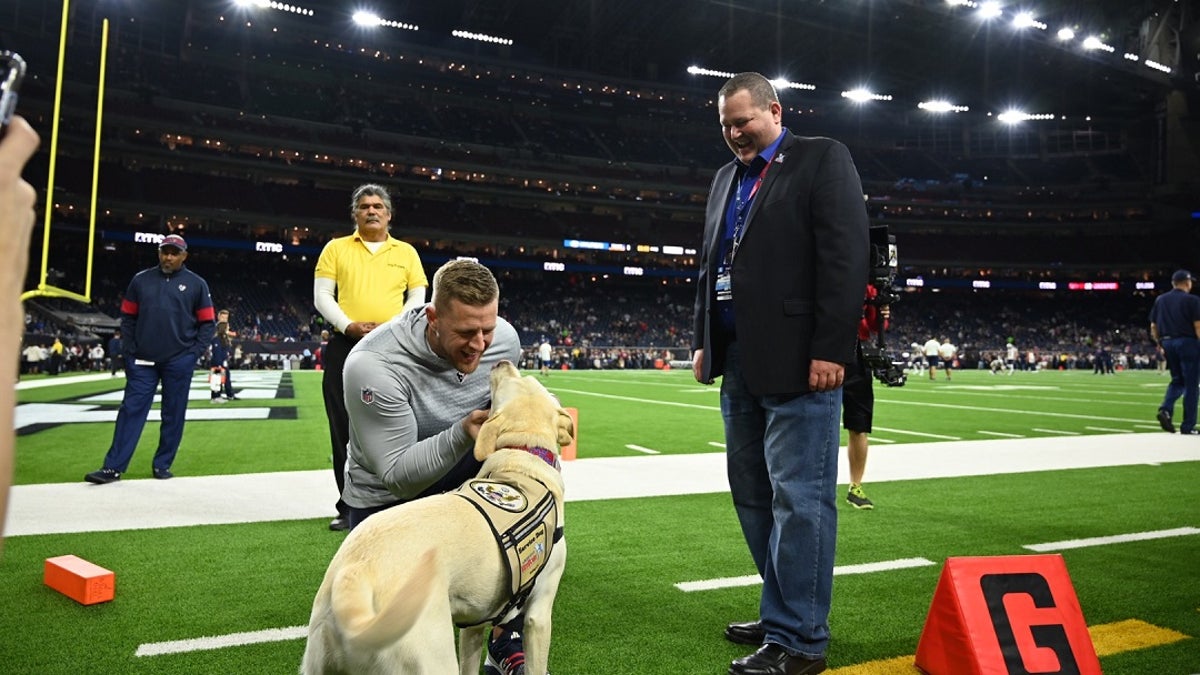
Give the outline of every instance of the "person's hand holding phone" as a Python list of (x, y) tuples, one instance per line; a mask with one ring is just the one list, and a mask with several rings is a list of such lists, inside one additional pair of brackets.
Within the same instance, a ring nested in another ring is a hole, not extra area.
[(5, 521), (9, 487), (12, 479), (14, 445), (13, 422), (15, 403), (15, 389), (11, 384), (16, 380), (24, 318), (20, 297), (24, 283), (30, 254), (29, 245), (35, 218), (36, 190), (21, 177), (26, 164), (38, 147), (39, 137), (25, 119), (15, 114), (16, 93), (24, 74), (24, 63), (19, 56), (8, 52), (1, 54), (9, 69), (0, 80), (0, 172), (0, 381), (10, 384), (0, 389), (0, 428), (8, 430), (0, 434), (0, 535)]

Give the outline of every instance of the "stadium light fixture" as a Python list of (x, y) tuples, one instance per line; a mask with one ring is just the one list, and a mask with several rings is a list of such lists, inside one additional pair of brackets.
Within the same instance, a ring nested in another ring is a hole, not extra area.
[(816, 90), (815, 85), (810, 84), (793, 82), (781, 77), (771, 80), (771, 84), (778, 90), (787, 89)]
[(979, 6), (977, 13), (982, 20), (989, 20), (1000, 17), (1003, 13), (1003, 10), (999, 3), (994, 1), (988, 1)]
[(1053, 114), (1044, 113), (1036, 114), (1031, 114), (1015, 109), (1011, 109), (997, 115), (997, 119), (1001, 122), (1010, 125), (1014, 125), (1022, 122), (1034, 120), (1052, 120), (1057, 117)]
[(1035, 28), (1044, 31), (1048, 29), (1047, 24), (1041, 22), (1036, 19), (1031, 12), (1025, 11), (1017, 14), (1012, 20), (1012, 24), (1016, 29)]
[(1144, 60), (1144, 65), (1155, 70), (1168, 74), (1172, 74), (1172, 70), (1170, 67), (1152, 60), (1148, 59)]
[(456, 29), (451, 32), (452, 36), (459, 38), (510, 46), (515, 43), (512, 39), (495, 36)]
[(1090, 36), (1083, 41), (1083, 48), (1087, 50), (1101, 50), (1110, 53), (1114, 53), (1116, 48), (1103, 42), (1099, 37), (1094, 36)]
[(382, 18), (372, 12), (364, 10), (358, 10), (353, 13), (352, 19), (355, 24), (366, 27), (376, 27), (382, 23)]
[(274, 0), (234, 0), (234, 4), (239, 7), (249, 9), (272, 9), (307, 16), (314, 16), (314, 10), (291, 4), (278, 2)]
[(1011, 125), (1014, 125), (1024, 121), (1028, 114), (1018, 110), (1009, 110), (999, 114), (997, 118), (1000, 122)]
[(728, 79), (733, 77), (735, 74), (731, 72), (713, 70), (697, 66), (690, 66), (686, 69), (689, 74), (724, 78)]
[(1056, 35), (1059, 40), (1065, 42), (1075, 39), (1075, 34), (1074, 30), (1068, 27), (1064, 27), (1059, 30)]
[(956, 113), (969, 111), (969, 107), (956, 105), (944, 100), (931, 100), (918, 103), (918, 108), (933, 113), (945, 113), (952, 112)]
[(855, 89), (841, 92), (841, 96), (861, 104), (870, 101), (889, 101), (894, 98), (890, 95), (886, 95), (876, 94), (864, 88)]
[(978, 4), (972, 0), (947, 0), (947, 4), (951, 6), (962, 6), (970, 8), (978, 8)]
[(357, 25), (369, 28), (373, 28), (383, 26), (400, 29), (416, 31), (420, 29), (417, 25), (391, 20), (384, 19), (373, 12), (366, 10), (358, 10), (352, 15), (352, 19)]

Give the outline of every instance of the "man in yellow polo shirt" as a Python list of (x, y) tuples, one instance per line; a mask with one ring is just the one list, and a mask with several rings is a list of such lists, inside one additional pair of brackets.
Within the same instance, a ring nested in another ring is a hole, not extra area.
[(341, 501), (349, 435), (349, 422), (344, 400), (343, 369), (346, 356), (358, 340), (405, 309), (425, 303), (428, 281), (415, 247), (389, 236), (392, 207), (386, 188), (376, 184), (363, 184), (354, 190), (351, 201), (351, 215), (356, 227), (354, 234), (333, 239), (324, 247), (315, 268), (314, 305), (329, 324), (335, 329), (323, 351), (323, 392), (331, 439), (334, 475), (338, 491), (337, 516), (329, 525), (331, 530), (349, 530), (346, 504)]

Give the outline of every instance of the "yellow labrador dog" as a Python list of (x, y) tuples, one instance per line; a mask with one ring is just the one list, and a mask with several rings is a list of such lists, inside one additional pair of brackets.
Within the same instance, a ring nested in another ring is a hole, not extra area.
[[(547, 669), (552, 607), (565, 565), (566, 546), (561, 537), (564, 486), (558, 466), (559, 446), (570, 443), (575, 431), (570, 416), (535, 378), (522, 376), (509, 361), (498, 363), (489, 375), (493, 406), (477, 437), (474, 455), (484, 463), (478, 475), (457, 491), (419, 499), (380, 512), (363, 521), (345, 540), (331, 562), (314, 601), (301, 674), (335, 674), (475, 675), (479, 672), (483, 647), (491, 622), (501, 622), (524, 610), (525, 669), (528, 675), (544, 675)], [(461, 627), (456, 659), (454, 626)]]

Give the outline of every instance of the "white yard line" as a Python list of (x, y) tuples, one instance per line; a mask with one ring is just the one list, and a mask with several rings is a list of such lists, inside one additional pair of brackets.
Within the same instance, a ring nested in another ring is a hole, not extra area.
[(877, 404), (886, 403), (890, 405), (911, 405), (926, 408), (941, 408), (955, 410), (986, 412), (992, 412), (1009, 416), (1024, 415), (1048, 417), (1064, 419), (1074, 419), (1113, 423), (1119, 422), (1134, 424), (1144, 422), (1145, 418), (1128, 419), (1067, 413), (1061, 413), (1038, 410), (1017, 410), (1006, 408), (958, 405), (912, 400), (884, 400), (877, 399)]
[(1112, 433), (1122, 433), (1126, 434), (1135, 432), (1131, 430), (1092, 426), (1085, 426), (1085, 429), (1089, 430), (1105, 432)]
[(288, 627), (190, 639), (140, 644), (134, 656), (142, 657), (220, 649), (230, 647), (307, 638), (308, 626), (293, 626)]
[[(923, 558), (909, 558), (881, 562), (835, 566), (834, 575), (864, 574), (936, 565), (933, 561)], [(693, 592), (756, 585), (761, 583), (761, 577), (755, 574), (744, 576), (719, 578), (675, 583), (675, 587), (684, 592)]]
[(1190, 536), (1200, 534), (1200, 528), (1190, 527), (1182, 527), (1168, 530), (1151, 531), (1110, 536), (1097, 537), (1027, 545), (1022, 547), (1036, 552), (1047, 552), (1089, 547), (1183, 536)]
[(1024, 438), (1024, 436), (1016, 434), (1007, 433), (1003, 432), (996, 432), (983, 430), (979, 430), (977, 433), (984, 435), (1001, 437), (1004, 438)]
[(1041, 428), (1032, 428), (1032, 430), (1037, 432), (1051, 434), (1055, 435), (1072, 436), (1078, 436), (1082, 435), (1078, 432), (1076, 432), (1061, 430), (1057, 430)]
[(569, 393), (578, 395), (640, 403), (661, 405), (719, 412), (720, 406), (694, 404), (632, 397), (598, 393), (589, 391), (566, 389), (555, 387), (549, 389), (555, 393)]
[(646, 454), (652, 455), (656, 455), (661, 454), (659, 451), (644, 447), (639, 445), (631, 444), (626, 444), (625, 447), (632, 450)]
[(915, 431), (881, 427), (873, 427), (877, 430), (892, 433), (930, 438), (953, 441), (963, 440), (960, 437), (936, 434)]

